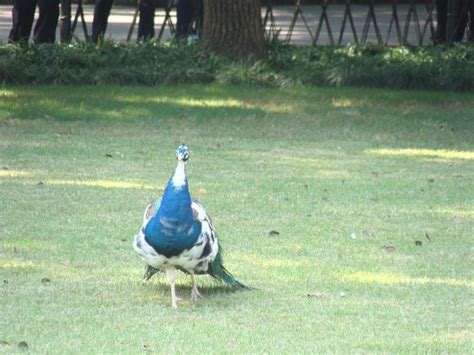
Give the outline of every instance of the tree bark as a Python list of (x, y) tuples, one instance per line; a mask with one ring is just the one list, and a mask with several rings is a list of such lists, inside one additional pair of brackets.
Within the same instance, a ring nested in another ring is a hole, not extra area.
[(207, 42), (211, 49), (220, 54), (233, 58), (238, 58), (243, 59), (251, 57), (258, 58), (262, 56), (264, 47), (260, 0), (204, 0), (203, 38)]

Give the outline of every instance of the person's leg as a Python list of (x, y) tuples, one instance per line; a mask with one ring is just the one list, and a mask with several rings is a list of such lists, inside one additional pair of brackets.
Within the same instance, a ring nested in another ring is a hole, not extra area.
[(15, 0), (14, 5), (12, 11), (12, 28), (9, 35), (9, 42), (18, 42), (16, 41), (28, 42), (31, 32), (34, 16), (36, 5), (36, 0)]
[(20, 15), (21, 17), (20, 1), (16, 0), (13, 5), (12, 12), (12, 27), (9, 34), (9, 42), (17, 42), (21, 40), (25, 40), (20, 38), (20, 30), (21, 24)]
[(469, 11), (469, 34), (468, 41), (470, 42), (474, 42), (474, 0), (470, 0)]
[(91, 39), (93, 43), (97, 43), (98, 39), (104, 35), (106, 31), (108, 19), (111, 9), (114, 0), (96, 0), (94, 10), (94, 14), (92, 28), (92, 35)]
[(141, 0), (139, 7), (140, 14), (138, 28), (138, 40), (144, 40), (153, 38), (155, 33), (154, 31), (154, 27), (155, 7), (154, 0)]
[(35, 26), (34, 33), (34, 44), (49, 43), (54, 43), (56, 35), (56, 30), (58, 22), (59, 14), (59, 0), (38, 0), (39, 16)]
[(191, 25), (193, 14), (193, 4), (192, 0), (178, 0), (177, 9), (176, 39), (185, 38), (188, 34), (190, 25)]
[(193, 0), (193, 13), (195, 17), (196, 23), (195, 34), (197, 34), (200, 38), (203, 27), (203, 0)]
[(437, 0), (436, 3), (436, 15), (437, 19), (436, 36), (436, 43), (442, 43), (446, 42), (447, 38), (446, 39), (447, 23), (447, 0)]
[(464, 36), (465, 31), (467, 23), (467, 15), (468, 3), (470, 0), (455, 1), (455, 8), (454, 17), (456, 20), (454, 33), (452, 38), (453, 42), (461, 42)]

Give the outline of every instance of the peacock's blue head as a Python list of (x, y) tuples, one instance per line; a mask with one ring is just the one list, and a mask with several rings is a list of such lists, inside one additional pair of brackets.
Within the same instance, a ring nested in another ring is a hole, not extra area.
[(180, 145), (176, 151), (176, 156), (179, 162), (180, 161), (186, 162), (189, 158), (189, 151), (187, 146), (183, 144), (181, 145)]

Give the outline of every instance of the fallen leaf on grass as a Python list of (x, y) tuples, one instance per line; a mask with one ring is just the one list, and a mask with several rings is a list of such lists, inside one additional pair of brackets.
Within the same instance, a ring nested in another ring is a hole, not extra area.
[(320, 292), (309, 292), (308, 294), (307, 292), (307, 297), (322, 298), (324, 298), (326, 295), (324, 293)]
[(428, 233), (426, 232), (425, 231), (425, 236), (427, 240), (431, 241), (431, 239)]
[(114, 156), (112, 154), (108, 153), (106, 153), (105, 156), (109, 158), (112, 158)]
[(396, 248), (395, 246), (389, 245), (384, 245), (382, 248), (387, 252), (393, 252)]
[(270, 236), (275, 236), (280, 235), (280, 232), (279, 232), (275, 230), (271, 230), (269, 233)]
[(366, 236), (373, 236), (374, 234), (374, 232), (373, 231), (369, 229), (365, 229), (364, 231), (363, 229), (363, 235)]
[(203, 194), (201, 195), (207, 194), (208, 191), (207, 190), (203, 188), (199, 188), (198, 190), (198, 194)]

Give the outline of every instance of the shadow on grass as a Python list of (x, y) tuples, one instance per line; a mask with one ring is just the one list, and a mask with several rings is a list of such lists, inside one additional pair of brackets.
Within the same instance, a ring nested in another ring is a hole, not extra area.
[[(246, 285), (249, 288), (239, 289), (233, 288), (221, 282), (214, 279), (210, 276), (206, 274), (206, 275), (196, 275), (196, 281), (198, 289), (206, 292), (219, 294), (222, 293), (232, 293), (242, 291), (256, 290), (252, 286)], [(170, 287), (170, 283), (168, 282), (164, 272), (159, 272), (154, 275), (148, 280), (144, 280), (144, 284), (150, 284), (157, 285), (160, 287)], [(191, 277), (187, 274), (182, 273), (180, 272), (178, 276), (178, 281), (176, 285), (176, 290), (191, 290), (191, 282), (190, 284)], [(180, 282), (184, 282), (189, 280), (189, 284), (183, 284)]]
[(100, 88), (62, 88), (62, 91), (52, 95), (47, 92), (56, 88), (42, 88), (20, 88), (10, 92), (4, 92), (0, 106), (0, 119), (51, 119), (59, 121), (66, 121), (83, 120), (87, 121), (98, 120), (121, 120), (173, 118), (185, 119), (191, 116), (206, 119), (229, 117), (251, 116), (264, 117), (267, 112), (260, 108), (247, 103), (240, 98), (230, 95), (225, 92), (215, 92), (205, 95), (194, 88), (184, 91), (179, 89), (157, 90), (109, 88), (104, 88), (101, 92)]
[[(204, 284), (198, 278), (197, 283), (198, 289), (204, 300), (214, 300), (221, 296), (243, 293), (249, 291), (253, 291), (258, 290), (253, 288), (245, 289), (235, 289), (207, 278)], [(148, 292), (156, 293), (156, 287), (158, 287), (161, 295), (165, 297), (164, 303), (168, 302), (168, 297), (171, 293), (170, 288), (170, 284), (166, 279), (166, 277), (157, 277), (144, 283), (147, 285)], [(176, 292), (178, 296), (182, 298), (183, 301), (189, 301), (191, 293), (191, 283), (190, 282), (185, 284), (181, 283), (176, 284)], [(185, 276), (179, 278), (180, 282), (185, 282)]]
[[(406, 91), (342, 88), (309, 88), (267, 89), (241, 86), (236, 87), (213, 85), (208, 86), (196, 85), (148, 88), (142, 87), (119, 87), (115, 86), (97, 87), (90, 86), (57, 87), (48, 86), (36, 87), (20, 87), (0, 90), (0, 119), (52, 119), (60, 121), (87, 120), (130, 120), (148, 118), (185, 118), (190, 116), (209, 119), (226, 117), (253, 116), (262, 117), (268, 114), (283, 113), (305, 113), (318, 114), (329, 111), (366, 110), (370, 108), (384, 109), (388, 106), (405, 113), (425, 109), (434, 113), (441, 111), (449, 112), (451, 107), (472, 109), (472, 94), (452, 94), (414, 91), (409, 97)], [(445, 120), (444, 116), (437, 114), (432, 116), (414, 115), (413, 119)], [(450, 120), (467, 122), (465, 117), (451, 117)], [(349, 115), (346, 119), (354, 120), (353, 115)], [(359, 118), (365, 121), (367, 117), (363, 115)]]

